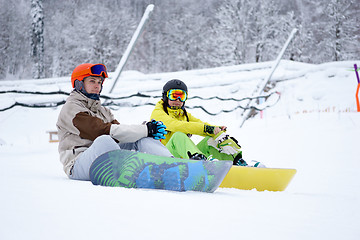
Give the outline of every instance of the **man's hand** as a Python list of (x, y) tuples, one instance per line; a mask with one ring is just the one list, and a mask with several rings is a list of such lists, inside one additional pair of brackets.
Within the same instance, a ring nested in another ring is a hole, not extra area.
[(153, 120), (151, 122), (147, 122), (146, 124), (148, 129), (148, 137), (152, 137), (157, 140), (161, 139), (165, 139), (165, 135), (167, 134), (166, 127), (161, 121), (157, 121)]

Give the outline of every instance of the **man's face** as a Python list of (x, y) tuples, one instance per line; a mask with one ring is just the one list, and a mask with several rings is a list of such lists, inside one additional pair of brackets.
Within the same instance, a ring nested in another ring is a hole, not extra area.
[(87, 93), (94, 94), (100, 94), (102, 84), (102, 80), (101, 77), (100, 77), (91, 76), (84, 79), (84, 87)]

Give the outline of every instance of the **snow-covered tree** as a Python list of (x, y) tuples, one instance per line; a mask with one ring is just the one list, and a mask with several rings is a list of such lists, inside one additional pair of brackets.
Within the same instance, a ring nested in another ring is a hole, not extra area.
[(31, 17), (32, 21), (31, 30), (31, 50), (30, 54), (33, 60), (33, 68), (32, 77), (37, 79), (45, 77), (44, 66), (44, 18), (42, 0), (31, 0)]
[(324, 26), (325, 30), (332, 41), (329, 41), (328, 45), (332, 50), (333, 60), (338, 61), (346, 59), (344, 55), (345, 53), (345, 46), (349, 43), (354, 40), (355, 41), (354, 35), (352, 33), (355, 27), (358, 31), (360, 24), (356, 20), (352, 18), (351, 13), (352, 8), (359, 3), (353, 0), (330, 0), (324, 10), (327, 12), (328, 17), (330, 20), (328, 25)]
[(296, 22), (292, 11), (281, 13), (280, 8), (279, 1), (270, 0), (268, 1), (258, 2), (254, 2), (249, 9), (249, 14), (251, 14), (250, 22), (252, 27), (248, 29), (250, 29), (250, 38), (253, 44), (253, 48), (255, 49), (255, 62), (259, 62), (271, 60), (274, 60), (278, 54), (289, 35), (292, 29), (296, 27)]
[(29, 21), (29, 15), (30, 5), (28, 0), (22, 0), (12, 1), (0, 0), (0, 66), (0, 79), (8, 79), (31, 78), (31, 65), (29, 55), (30, 47), (29, 40), (29, 30), (30, 26)]
[(249, 39), (250, 28), (250, 23), (248, 20), (251, 14), (249, 14), (248, 10), (250, 6), (250, 1), (246, 0), (226, 0), (218, 7), (216, 15), (218, 22), (215, 33), (216, 41), (218, 48), (216, 51), (218, 52), (218, 56), (222, 59), (222, 63), (226, 65), (240, 64), (246, 62), (248, 52), (248, 48), (251, 43), (248, 39)]
[(148, 4), (155, 3), (155, 9), (143, 33), (129, 58), (125, 70), (137, 70), (146, 73), (213, 67), (273, 60), (286, 40), (292, 28), (297, 27), (299, 31), (283, 58), (312, 63), (320, 63), (328, 61), (358, 59), (360, 52), (359, 48), (360, 40), (359, 16), (360, 5), (354, 0), (271, 0), (261, 2), (248, 0), (184, 0), (180, 1), (176, 0), (105, 0), (64, 0), (60, 1), (34, 0), (22, 0), (12, 1), (0, 0), (0, 79), (65, 76), (69, 76), (76, 65), (86, 62), (104, 62), (110, 71), (115, 70)]

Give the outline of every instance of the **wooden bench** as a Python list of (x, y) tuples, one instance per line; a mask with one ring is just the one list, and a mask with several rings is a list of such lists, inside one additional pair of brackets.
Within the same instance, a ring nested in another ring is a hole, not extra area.
[[(58, 131), (47, 131), (48, 134), (49, 132), (49, 142), (51, 143), (55, 142), (59, 142), (58, 135)], [(56, 139), (55, 137), (56, 135)]]

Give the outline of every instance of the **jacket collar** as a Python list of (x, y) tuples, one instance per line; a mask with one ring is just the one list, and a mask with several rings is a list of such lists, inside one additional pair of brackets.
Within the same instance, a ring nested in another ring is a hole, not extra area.
[[(176, 117), (183, 116), (184, 116), (184, 110), (180, 108), (178, 109), (172, 109), (168, 107), (167, 108), (168, 114)], [(163, 109), (163, 105), (164, 101), (162, 100), (161, 99), (158, 103), (158, 107), (162, 109)]]
[(100, 100), (96, 100), (89, 98), (82, 93), (76, 90), (73, 90), (70, 95), (71, 96), (72, 96), (76, 99), (84, 103), (88, 109), (89, 109), (93, 112), (95, 112), (100, 108), (101, 104)]

